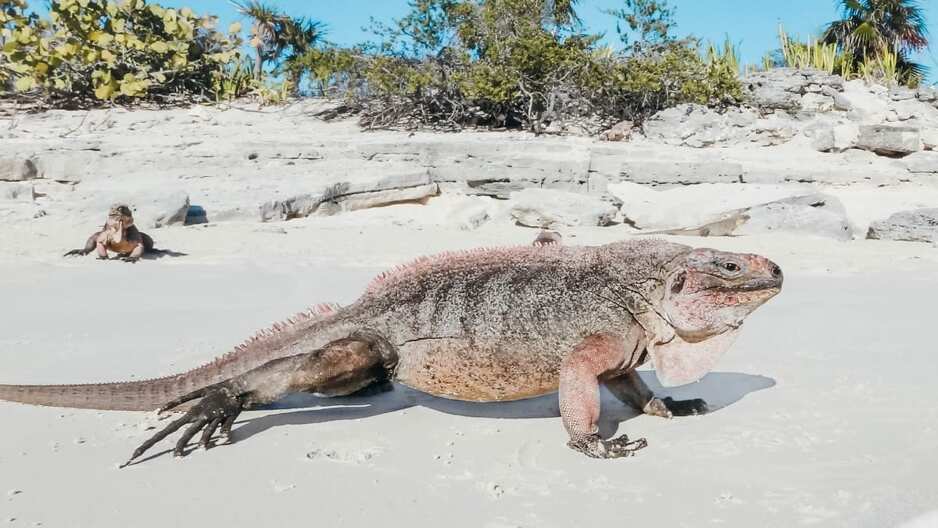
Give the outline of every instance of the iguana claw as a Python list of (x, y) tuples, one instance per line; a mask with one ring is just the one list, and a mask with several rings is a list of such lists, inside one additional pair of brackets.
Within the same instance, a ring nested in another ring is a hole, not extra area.
[(83, 249), (75, 249), (70, 251), (69, 251), (64, 254), (63, 257), (80, 256), (85, 256), (89, 254), (90, 252)]
[(568, 442), (568, 446), (575, 450), (583, 453), (592, 458), (619, 458), (632, 456), (639, 450), (647, 447), (647, 441), (643, 438), (633, 441), (629, 441), (628, 435), (622, 435), (616, 438), (608, 440), (603, 439), (597, 435), (591, 435), (581, 440), (577, 441), (572, 440)]
[(185, 449), (191, 439), (202, 430), (200, 446), (205, 449), (213, 448), (212, 437), (219, 428), (222, 437), (229, 439), (234, 422), (245, 407), (246, 401), (245, 395), (239, 394), (226, 382), (203, 388), (180, 397), (159, 408), (158, 413), (166, 412), (188, 401), (199, 398), (203, 398), (181, 417), (175, 420), (138, 447), (127, 462), (119, 466), (122, 468), (128, 466), (154, 445), (183, 426), (190, 424), (178, 441), (173, 452), (176, 457), (186, 456)]

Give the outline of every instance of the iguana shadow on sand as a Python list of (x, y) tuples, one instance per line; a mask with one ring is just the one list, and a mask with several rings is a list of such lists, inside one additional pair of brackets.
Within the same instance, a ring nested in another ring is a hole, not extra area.
[[(359, 396), (355, 395), (336, 398), (324, 398), (311, 395), (296, 394), (263, 409), (274, 411), (278, 410), (297, 409), (290, 412), (277, 412), (239, 421), (235, 436), (237, 440), (245, 440), (264, 431), (281, 426), (311, 424), (347, 420), (356, 420), (414, 407), (425, 407), (447, 414), (462, 416), (498, 419), (531, 419), (560, 417), (560, 410), (556, 393), (529, 399), (507, 402), (467, 402), (436, 397), (401, 385), (395, 385), (393, 391)], [(711, 414), (732, 405), (751, 393), (775, 387), (776, 381), (770, 377), (732, 372), (711, 372), (698, 382), (687, 386), (665, 389), (657, 381), (653, 372), (644, 370), (640, 376), (657, 395), (679, 397), (684, 395), (698, 397), (708, 402), (708, 410), (704, 414)], [(616, 398), (607, 391), (602, 394), (603, 412), (599, 421), (601, 435), (607, 437), (614, 435), (619, 424), (644, 414), (628, 406), (616, 405)]]
[[(244, 441), (272, 429), (285, 426), (299, 426), (350, 420), (360, 420), (415, 407), (424, 407), (450, 415), (496, 419), (543, 419), (560, 417), (560, 410), (556, 393), (529, 399), (507, 402), (467, 402), (436, 397), (398, 384), (391, 390), (370, 394), (328, 398), (305, 394), (295, 394), (257, 410), (267, 412), (259, 416), (243, 419), (236, 422), (231, 441)], [(696, 396), (708, 402), (708, 410), (703, 414), (711, 414), (736, 403), (751, 393), (775, 387), (776, 383), (771, 377), (732, 372), (711, 372), (695, 384), (668, 389), (662, 388), (652, 371), (643, 371), (640, 376), (656, 394), (678, 398)], [(618, 401), (611, 393), (605, 390), (601, 397), (604, 411), (598, 422), (599, 434), (606, 438), (614, 436), (621, 424), (644, 414), (628, 406), (617, 405)], [(140, 463), (171, 453), (172, 449), (155, 452), (140, 459)]]

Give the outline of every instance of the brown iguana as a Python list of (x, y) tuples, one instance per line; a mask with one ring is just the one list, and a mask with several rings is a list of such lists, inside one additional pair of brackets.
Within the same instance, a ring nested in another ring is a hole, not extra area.
[(184, 456), (187, 443), (201, 431), (201, 446), (208, 448), (217, 429), (227, 437), (240, 411), (274, 401), (293, 391), (344, 396), (374, 384), (394, 381), (437, 396), (468, 401), (507, 401), (533, 397), (559, 390), (561, 419), (570, 437), (569, 446), (592, 457), (609, 458), (626, 456), (645, 445), (644, 439), (630, 442), (625, 435), (609, 440), (599, 437), (597, 426), (600, 409), (599, 383), (605, 384), (617, 398), (647, 414), (666, 417), (704, 412), (707, 406), (701, 399), (677, 401), (656, 398), (633, 369), (651, 359), (664, 386), (689, 383), (702, 377), (732, 343), (745, 317), (780, 291), (783, 280), (781, 268), (762, 256), (688, 247), (654, 239), (640, 239), (593, 247), (533, 246), (473, 250), (426, 257), (378, 276), (357, 301), (345, 307), (320, 306), (264, 331), (213, 362), (181, 374), (153, 380), (85, 385), (0, 385), (0, 399), (39, 405), (116, 410), (168, 410), (186, 403), (188, 411), (133, 452), (131, 461), (168, 435), (188, 424), (173, 453)]
[(116, 253), (126, 262), (137, 262), (145, 252), (154, 252), (154, 242), (150, 236), (138, 230), (135, 225), (131, 210), (126, 204), (115, 204), (110, 208), (106, 222), (101, 230), (91, 235), (86, 242), (84, 248), (69, 251), (63, 256), (85, 256), (96, 250), (98, 259), (108, 260), (108, 251)]

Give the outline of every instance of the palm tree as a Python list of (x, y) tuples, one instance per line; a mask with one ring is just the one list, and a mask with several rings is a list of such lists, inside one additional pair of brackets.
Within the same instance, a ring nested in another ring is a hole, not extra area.
[(907, 79), (922, 77), (926, 68), (909, 60), (910, 54), (924, 49), (928, 46), (927, 27), (923, 11), (917, 0), (840, 0), (842, 19), (832, 22), (827, 26), (823, 38), (826, 43), (836, 43), (844, 53), (853, 57), (854, 63), (859, 63), (868, 58), (880, 57), (885, 52), (895, 54), (898, 60), (900, 70)]
[(251, 31), (251, 44), (255, 49), (254, 77), (260, 80), (263, 75), (264, 62), (279, 64), (289, 49), (288, 57), (297, 57), (316, 44), (324, 36), (323, 26), (320, 22), (303, 17), (294, 18), (259, 0), (246, 0), (243, 2), (231, 1), (241, 14), (253, 19)]

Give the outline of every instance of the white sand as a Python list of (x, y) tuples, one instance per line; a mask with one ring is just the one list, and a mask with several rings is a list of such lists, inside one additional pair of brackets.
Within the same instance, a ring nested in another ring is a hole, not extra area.
[[(650, 446), (630, 460), (591, 460), (567, 448), (555, 396), (507, 404), (465, 404), (428, 397), (402, 387), (374, 398), (324, 400), (298, 396), (276, 410), (246, 412), (238, 422), (235, 444), (174, 460), (165, 442), (147, 462), (119, 471), (116, 466), (161, 423), (146, 414), (55, 409), (0, 403), (0, 526), (90, 527), (435, 526), (471, 527), (664, 526), (895, 526), (938, 508), (938, 417), (934, 328), (938, 275), (938, 249), (922, 244), (857, 241), (843, 244), (821, 239), (777, 237), (678, 239), (689, 243), (762, 253), (778, 261), (786, 272), (785, 291), (749, 319), (741, 338), (715, 371), (698, 383), (662, 394), (705, 398), (719, 409), (709, 415), (669, 420), (636, 415), (605, 394), (602, 429), (647, 438)], [(56, 256), (84, 240), (88, 225), (62, 225), (49, 217), (0, 228), (0, 383), (87, 382), (155, 376), (190, 368), (228, 349), (257, 329), (320, 301), (352, 301), (375, 272), (418, 255), (448, 249), (531, 241), (536, 232), (497, 222), (467, 233), (414, 220), (433, 216), (429, 210), (410, 205), (277, 224), (233, 223), (152, 231), (160, 246), (190, 254), (132, 265)], [(628, 227), (566, 230), (566, 244), (599, 243), (630, 235)]]

